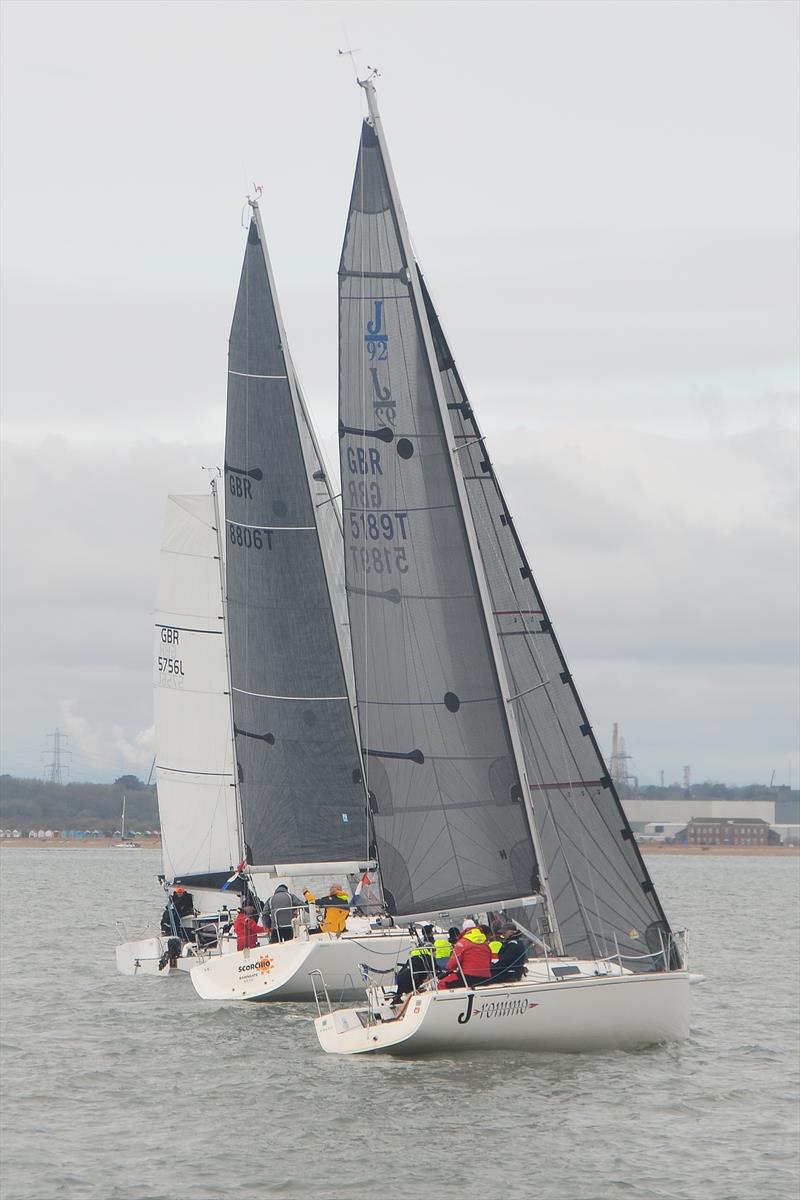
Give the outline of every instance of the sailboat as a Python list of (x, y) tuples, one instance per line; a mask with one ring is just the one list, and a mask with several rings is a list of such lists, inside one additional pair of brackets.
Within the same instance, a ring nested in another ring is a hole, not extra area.
[(125, 829), (126, 795), (123, 792), (120, 834), (120, 841), (113, 844), (113, 848), (126, 849), (141, 848), (139, 843), (130, 838), (126, 838)]
[[(188, 972), (195, 959), (197, 926), (227, 924), (245, 885), (235, 869), (243, 857), (243, 843), (236, 788), (225, 625), (218, 500), (215, 479), (207, 495), (172, 495), (167, 500), (161, 547), (158, 595), (154, 626), (153, 672), (157, 791), (161, 830), (163, 884), (183, 885), (191, 894), (197, 917), (171, 921), (182, 948), (174, 967)], [(117, 969), (124, 974), (169, 974), (161, 965), (168, 950), (169, 934), (129, 940), (116, 948)], [(235, 941), (222, 939), (219, 944), (235, 948)]]
[(458, 912), (489, 922), (499, 912), (529, 934), (538, 951), (520, 981), (447, 990), (417, 989), (408, 1004), (395, 1008), (381, 988), (368, 989), (366, 1007), (321, 1011), (315, 1025), (321, 1046), (330, 1053), (413, 1053), (480, 1048), (571, 1050), (634, 1046), (688, 1036), (690, 976), (622, 809), (536, 583), (411, 243), (386, 145), (372, 76), (362, 82), (370, 115), (364, 120), (340, 267), (340, 436), (347, 590), (353, 641), (357, 705), (378, 860), (390, 910), (400, 922), (432, 918), (447, 926)]
[[(352, 704), (353, 681), (342, 563), (341, 519), (290, 355), (256, 196), (251, 201), (251, 217), (230, 337), (225, 465), (226, 610), (229, 634), (233, 738), (247, 873), (263, 896), (283, 882), (299, 894), (301, 881), (362, 876), (375, 867), (363, 767)], [(343, 934), (309, 933), (308, 911), (302, 907), (292, 940), (230, 954), (209, 955), (192, 968), (191, 979), (201, 998), (219, 1000), (313, 999), (313, 973), (323, 969), (330, 989), (340, 996), (359, 996), (364, 970), (388, 968), (411, 943), (407, 932), (354, 916)]]

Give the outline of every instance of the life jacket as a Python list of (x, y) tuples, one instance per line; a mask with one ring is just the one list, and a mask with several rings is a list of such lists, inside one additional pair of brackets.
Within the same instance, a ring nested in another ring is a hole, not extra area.
[(487, 942), (486, 935), (477, 927), (473, 927), (464, 932), (459, 939), (459, 941), (467, 940), (478, 946)]
[(463, 932), (453, 948), (453, 954), (448, 963), (448, 971), (457, 971), (459, 966), (464, 975), (479, 978), (489, 978), (491, 974), (491, 951), (485, 934), (479, 928), (473, 928)]
[[(326, 907), (325, 916), (321, 926), (321, 931), (336, 934), (345, 931), (349, 909), (342, 907)], [(349, 898), (346, 892), (339, 891), (333, 894), (345, 904), (349, 904)], [(322, 898), (318, 903), (321, 907), (325, 905), (326, 898)]]
[(440, 936), (435, 938), (433, 943), (434, 955), (437, 960), (447, 961), (452, 953), (453, 949), (448, 937)]

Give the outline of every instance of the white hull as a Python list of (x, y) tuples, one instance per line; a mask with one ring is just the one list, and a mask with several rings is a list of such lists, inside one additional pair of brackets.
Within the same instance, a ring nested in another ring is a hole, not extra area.
[(181, 972), (188, 973), (196, 961), (193, 947), (184, 945), (181, 957), (177, 961), (177, 968), (171, 969), (168, 965), (160, 972), (158, 964), (167, 949), (167, 936), (159, 936), (132, 941), (117, 946), (115, 950), (117, 970), (124, 975), (144, 975), (167, 976)]
[(572, 977), (559, 982), (541, 982), (527, 978), (521, 982), (470, 989), (424, 992), (412, 997), (402, 1017), (395, 1020), (369, 1022), (369, 1009), (347, 1009), (321, 1016), (314, 1021), (321, 1046), (328, 1053), (353, 1054), (380, 1052), (396, 1055), (417, 1055), (445, 1051), (509, 1049), (523, 1051), (578, 1052), (634, 1048), (648, 1044), (685, 1040), (689, 1033), (689, 974), (683, 971), (664, 973)]
[[(166, 967), (160, 972), (158, 965), (167, 948), (169, 935), (161, 934), (133, 940), (118, 945), (115, 950), (117, 971), (125, 975), (151, 975), (164, 977), (179, 971), (188, 973), (198, 960), (194, 943), (188, 942), (183, 944), (177, 968)], [(215, 918), (219, 913), (219, 924), (224, 925), (233, 920), (237, 907), (237, 900), (229, 894), (205, 889), (196, 889), (193, 894), (197, 910), (201, 915), (199, 919), (187, 918), (187, 925), (195, 925), (204, 919)], [(222, 937), (222, 953), (236, 952), (236, 937)]]
[[(362, 934), (348, 932), (340, 937), (324, 933), (281, 943), (260, 945), (256, 948), (227, 955), (208, 957), (191, 968), (191, 980), (202, 999), (221, 1001), (265, 1001), (276, 1000), (309, 1001), (315, 998), (311, 972), (321, 972), (332, 1000), (355, 999), (363, 995), (364, 985), (361, 967), (364, 963), (375, 971), (390, 970), (384, 979), (391, 984), (395, 965), (412, 947), (412, 940), (405, 932), (372, 932)], [(320, 991), (320, 978), (315, 976)]]

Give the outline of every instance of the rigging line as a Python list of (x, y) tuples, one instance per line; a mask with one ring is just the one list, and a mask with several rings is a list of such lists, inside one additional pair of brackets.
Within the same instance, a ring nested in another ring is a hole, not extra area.
[(297, 531), (317, 531), (317, 525), (307, 526), (280, 526), (260, 524), (253, 525), (244, 523), (239, 521), (234, 521), (229, 519), (227, 523), (235, 528), (250, 529), (260, 531), (276, 532)]
[(482, 444), (486, 439), (482, 437), (477, 437), (470, 441), (466, 442), (461, 445), (454, 446), (452, 452), (454, 454), (458, 453), (475, 445), (476, 444)]
[(348, 699), (348, 695), (322, 696), (300, 696), (274, 695), (254, 692), (239, 688), (233, 687), (232, 691), (239, 694), (247, 695), (258, 698), (263, 698), (279, 700), (312, 702), (331, 701), (339, 701)]
[(288, 380), (288, 375), (267, 375), (236, 371), (229, 369), (227, 374), (235, 376), (252, 379), (273, 380)]
[[(397, 707), (428, 707), (441, 708), (444, 703), (442, 699), (421, 699), (399, 700), (395, 699), (377, 700), (369, 700), (365, 698), (362, 703), (376, 706)], [(498, 704), (502, 698), (497, 694), (469, 699), (460, 699), (460, 707), (472, 704)], [(432, 689), (428, 687), (428, 694)]]
[(185, 627), (171, 624), (155, 622), (155, 628), (162, 629), (172, 629), (181, 632), (193, 632), (201, 634), (209, 634), (223, 636), (223, 630), (217, 630), (201, 629), (193, 627)]
[(216, 778), (233, 778), (233, 772), (229, 771), (215, 772), (203, 771), (199, 771), (189, 768), (175, 768), (167, 767), (161, 764), (156, 764), (156, 771), (162, 771), (179, 774), (187, 774), (197, 776), (204, 776)]
[[(382, 513), (396, 513), (398, 510), (403, 512), (425, 512), (452, 509), (456, 507), (455, 504), (439, 504), (414, 507), (408, 506), (404, 506), (402, 510), (399, 510), (399, 506), (384, 508), (371, 507), (366, 511), (377, 514)], [(354, 507), (344, 506), (342, 512), (354, 512), (365, 511), (359, 507)]]
[(536, 691), (549, 685), (551, 681), (547, 679), (532, 687), (515, 695), (508, 697), (506, 702), (510, 704)]

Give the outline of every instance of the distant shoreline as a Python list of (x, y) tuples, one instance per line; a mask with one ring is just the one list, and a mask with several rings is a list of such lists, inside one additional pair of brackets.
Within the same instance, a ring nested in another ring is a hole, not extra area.
[[(654, 843), (639, 843), (639, 849), (644, 856), (655, 855), (704, 855), (796, 857), (800, 856), (800, 846), (733, 846), (729, 845), (709, 846)], [(115, 846), (121, 839), (112, 837), (92, 838), (82, 839), (57, 839), (43, 840), (26, 838), (12, 839), (0, 838), (0, 847), (47, 849), (104, 849)], [(160, 838), (143, 838), (135, 839), (142, 849), (161, 849)]]
[(638, 845), (643, 856), (654, 855), (707, 855), (795, 857), (800, 855), (800, 847), (779, 845), (757, 845), (747, 846), (719, 845), (707, 846), (701, 845), (650, 843), (643, 842)]
[[(108, 848), (114, 846), (122, 840), (118, 837), (88, 837), (84, 839), (66, 839), (54, 838), (50, 839), (24, 838), (0, 838), (0, 847), (61, 849)], [(143, 849), (159, 849), (161, 845), (161, 838), (141, 837), (134, 839), (130, 839)]]

